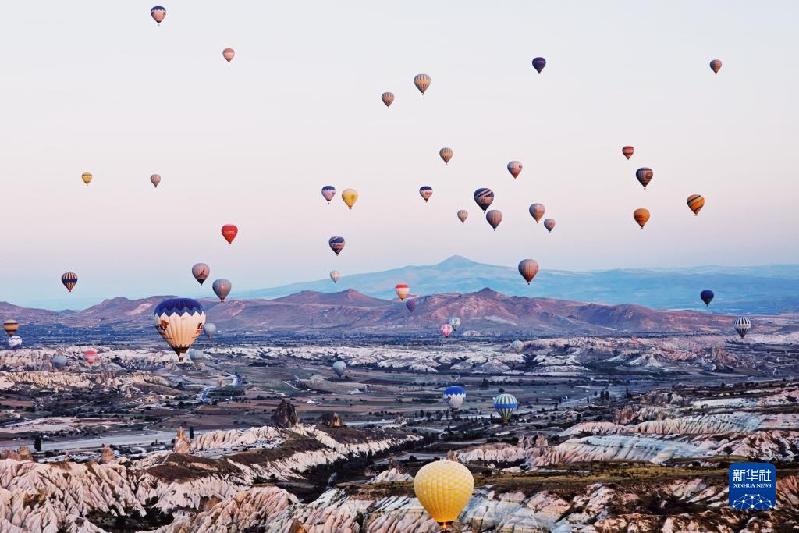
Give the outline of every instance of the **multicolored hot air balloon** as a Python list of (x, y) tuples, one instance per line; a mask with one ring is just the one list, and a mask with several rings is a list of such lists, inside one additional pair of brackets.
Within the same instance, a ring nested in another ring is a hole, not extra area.
[(535, 70), (540, 74), (546, 65), (546, 61), (545, 58), (541, 57), (537, 57), (532, 60), (532, 65)]
[(150, 12), (151, 16), (156, 23), (160, 26), (160, 23), (164, 20), (166, 15), (166, 11), (164, 7), (159, 5), (155, 5), (157, 6), (152, 7)]
[(631, 158), (634, 153), (634, 147), (632, 146), (624, 146), (622, 149), (622, 153), (626, 158), (628, 160)]
[(502, 393), (495, 397), (493, 401), (494, 408), (502, 419), (503, 424), (507, 424), (518, 407), (518, 401), (512, 394)]
[(751, 321), (746, 317), (740, 316), (735, 320), (734, 326), (736, 331), (739, 335), (742, 340), (751, 328)]
[(517, 339), (512, 342), (511, 345), (512, 350), (518, 354), (522, 353), (524, 349), (525, 345), (522, 341)]
[(71, 293), (78, 281), (78, 277), (76, 273), (69, 271), (71, 272), (65, 272), (61, 277), (61, 281), (68, 291)]
[(439, 150), (439, 155), (446, 165), (451, 159), (453, 157), (454, 153), (452, 149), (448, 147), (444, 147)]
[(415, 298), (408, 298), (410, 299), (406, 299), (405, 304), (407, 309), (410, 313), (414, 312), (417, 306), (417, 302)]
[(98, 352), (95, 348), (90, 348), (83, 351), (84, 359), (88, 365), (95, 365), (98, 361)]
[(536, 260), (530, 259), (525, 259), (519, 262), (518, 271), (527, 282), (528, 286), (529, 285), (538, 272), (540, 268)]
[(217, 332), (217, 328), (215, 324), (213, 323), (206, 323), (203, 328), (204, 332), (209, 339), (213, 339), (213, 337)]
[(339, 378), (343, 378), (345, 375), (347, 366), (345, 362), (341, 360), (337, 360), (332, 364), (332, 368)]
[(537, 223), (542, 219), (545, 213), (545, 208), (544, 204), (538, 203), (534, 203), (529, 206), (529, 211), (531, 215)]
[(339, 236), (333, 236), (327, 241), (332, 251), (338, 256), (343, 249), (345, 245), (345, 241), (343, 237)]
[(342, 199), (349, 209), (351, 209), (357, 201), (359, 197), (358, 192), (354, 189), (349, 188), (342, 191)]
[(207, 278), (209, 277), (210, 273), (210, 268), (207, 264), (203, 263), (198, 263), (192, 266), (192, 274), (195, 279), (198, 283), (202, 285)]
[(691, 194), (687, 199), (687, 204), (689, 208), (693, 212), (696, 217), (699, 213), (705, 204), (705, 199), (701, 195), (695, 194)]
[(545, 219), (544, 222), (544, 226), (548, 231), (550, 234), (556, 225), (556, 220), (554, 219)]
[(523, 164), (518, 161), (512, 161), (507, 164), (507, 168), (510, 173), (515, 180), (518, 176), (523, 169)]
[(233, 48), (227, 47), (229, 48), (225, 48), (222, 52), (223, 57), (227, 62), (231, 62), (234, 59), (235, 55), (235, 51)]
[(462, 209), (457, 211), (457, 217), (462, 223), (466, 221), (468, 217), (468, 211), (464, 209)]
[(231, 282), (226, 279), (218, 279), (213, 282), (212, 287), (214, 292), (220, 300), (220, 301), (224, 302), (226, 298), (229, 294), (231, 290), (232, 286)]
[(639, 208), (634, 211), (633, 216), (634, 214), (634, 220), (637, 222), (641, 229), (644, 229), (644, 227), (650, 218), (650, 213), (648, 209), (644, 208)]
[(206, 317), (205, 312), (201, 304), (195, 300), (187, 298), (175, 298), (162, 301), (154, 310), (154, 319), (156, 330), (176, 353), (179, 361), (183, 361), (187, 351), (202, 332)]
[(461, 320), (458, 316), (454, 316), (449, 318), (448, 322), (450, 326), (452, 326), (453, 331), (457, 331), (459, 328), (461, 324)]
[(704, 302), (706, 306), (709, 306), (714, 297), (714, 292), (711, 290), (705, 289), (707, 290), (702, 290), (700, 294), (700, 299)]
[(445, 338), (449, 337), (453, 332), (454, 331), (452, 326), (448, 323), (441, 325), (440, 330), (442, 334)]
[(414, 78), (414, 84), (419, 91), (424, 95), (424, 94), (429, 87), (431, 83), (431, 79), (429, 75), (425, 74), (417, 74)]
[(442, 397), (444, 401), (446, 401), (450, 409), (456, 410), (461, 408), (465, 400), (466, 394), (464, 387), (460, 386), (449, 386), (445, 388)]
[(709, 65), (712, 71), (716, 74), (719, 72), (722, 67), (722, 61), (718, 59), (714, 59), (709, 62)]
[(485, 212), (494, 200), (494, 194), (492, 190), (487, 188), (480, 188), (474, 191), (474, 200), (480, 208)]
[(334, 270), (329, 273), (329, 275), (331, 280), (335, 283), (337, 283), (341, 276), (341, 275), (338, 271)]
[(426, 203), (428, 202), (433, 193), (432, 187), (428, 186), (423, 186), (419, 188), (419, 193)]
[(381, 99), (385, 106), (388, 107), (393, 103), (394, 99), (395, 98), (393, 93), (389, 92), (385, 92), (381, 94)]
[(8, 337), (14, 336), (17, 332), (20, 326), (20, 325), (16, 320), (12, 319), (8, 319), (4, 321), (3, 326), (4, 330)]
[(636, 178), (645, 189), (649, 183), (650, 183), (653, 177), (653, 172), (651, 168), (645, 167), (641, 167), (636, 172)]
[(407, 298), (410, 293), (410, 289), (408, 284), (404, 283), (400, 283), (395, 286), (395, 290), (398, 297), (402, 302)]
[(87, 171), (82, 173), (81, 178), (84, 184), (89, 185), (93, 179), (93, 177), (92, 173)]
[(414, 478), (414, 491), (416, 497), (432, 518), (438, 523), (441, 530), (450, 530), (453, 523), (470, 501), (474, 488), (474, 478), (466, 467), (455, 461), (443, 459), (429, 463), (419, 470)]
[(502, 212), (499, 210), (493, 209), (488, 211), (487, 211), (485, 216), (488, 223), (494, 230), (498, 227), (502, 220)]
[(336, 193), (336, 187), (328, 185), (321, 188), (321, 193), (322, 195), (329, 204), (334, 197)]
[(232, 224), (227, 224), (222, 226), (221, 231), (222, 235), (230, 245), (236, 237), (238, 232), (237, 226)]
[(157, 188), (161, 180), (161, 176), (158, 174), (152, 174), (150, 178), (150, 180), (155, 189), (156, 188)]

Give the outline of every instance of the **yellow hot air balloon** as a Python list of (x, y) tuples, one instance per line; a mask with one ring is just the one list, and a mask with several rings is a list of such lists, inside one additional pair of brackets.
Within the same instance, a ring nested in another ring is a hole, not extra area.
[(429, 463), (420, 469), (414, 479), (414, 491), (417, 498), (433, 519), (438, 523), (442, 530), (448, 530), (468, 503), (471, 498), (474, 488), (474, 479), (470, 471), (460, 463), (445, 459)]
[(89, 172), (83, 172), (81, 178), (84, 183), (84, 184), (89, 185), (93, 179), (93, 175)]
[(342, 193), (342, 199), (349, 208), (352, 209), (353, 205), (357, 202), (359, 195), (357, 191), (353, 189), (345, 189)]

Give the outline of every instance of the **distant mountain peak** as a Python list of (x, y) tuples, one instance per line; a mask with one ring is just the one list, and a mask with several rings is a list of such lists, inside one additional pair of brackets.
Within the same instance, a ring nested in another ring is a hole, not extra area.
[(456, 267), (465, 266), (469, 266), (480, 265), (476, 262), (460, 255), (452, 255), (439, 263), (437, 266)]

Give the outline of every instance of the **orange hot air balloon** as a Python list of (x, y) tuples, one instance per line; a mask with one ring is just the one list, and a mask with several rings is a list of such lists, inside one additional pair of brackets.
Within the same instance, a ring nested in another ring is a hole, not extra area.
[(414, 78), (414, 83), (418, 90), (424, 95), (431, 83), (431, 79), (429, 75), (425, 74), (417, 74)]
[(468, 211), (464, 209), (462, 209), (457, 212), (457, 216), (458, 218), (462, 223), (465, 222), (468, 217)]
[(636, 178), (645, 189), (651, 181), (653, 177), (653, 173), (652, 169), (645, 167), (639, 168), (636, 172)]
[(722, 66), (722, 61), (718, 59), (714, 59), (710, 61), (709, 65), (712, 71), (716, 74), (719, 72)]
[(705, 204), (705, 199), (701, 195), (695, 194), (691, 194), (687, 199), (687, 204), (696, 217), (699, 213), (702, 208)]
[(624, 146), (622, 149), (622, 154), (629, 160), (632, 156), (634, 153), (634, 147), (632, 146)]
[(236, 237), (238, 232), (237, 226), (231, 224), (222, 225), (221, 234), (230, 245)]
[(449, 161), (450, 161), (454, 154), (453, 150), (448, 147), (444, 147), (440, 149), (439, 154), (441, 158), (447, 165)]
[(235, 50), (232, 48), (227, 47), (223, 50), (222, 54), (224, 58), (227, 62), (231, 62), (234, 59), (235, 55)]
[(530, 259), (524, 259), (519, 263), (518, 267), (518, 271), (527, 282), (528, 286), (539, 271), (539, 265), (536, 260)]
[(650, 218), (650, 213), (648, 209), (644, 208), (639, 208), (634, 211), (634, 219), (639, 225), (642, 230), (644, 227)]
[(351, 209), (357, 201), (359, 197), (358, 192), (353, 189), (350, 188), (343, 190), (341, 195), (342, 199), (349, 209)]
[(537, 223), (542, 219), (545, 213), (545, 208), (544, 204), (538, 203), (534, 203), (529, 206), (529, 211), (531, 215)]
[(71, 272), (66, 272), (62, 275), (61, 280), (62, 283), (68, 291), (71, 293), (78, 281), (78, 277), (76, 273), (69, 271)]
[(390, 107), (393, 102), (395, 97), (393, 93), (389, 92), (384, 92), (381, 96), (382, 101), (386, 107)]
[(502, 220), (502, 212), (499, 210), (493, 209), (486, 212), (486, 219), (489, 224), (494, 230), (498, 227)]
[(87, 171), (88, 172), (83, 172), (81, 178), (84, 183), (84, 184), (88, 186), (91, 182), (93, 178), (93, 177), (92, 173)]
[(400, 283), (395, 286), (395, 290), (397, 295), (399, 299), (403, 301), (407, 298), (410, 293), (410, 289), (407, 283)]
[(515, 180), (518, 177), (523, 168), (523, 164), (518, 161), (512, 161), (507, 164), (507, 168), (510, 173)]

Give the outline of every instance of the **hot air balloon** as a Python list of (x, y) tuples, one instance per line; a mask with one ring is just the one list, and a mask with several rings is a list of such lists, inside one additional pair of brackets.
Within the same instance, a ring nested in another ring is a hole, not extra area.
[(494, 408), (501, 417), (504, 424), (507, 424), (518, 407), (518, 402), (514, 395), (503, 393), (495, 397), (493, 401)]
[(474, 478), (466, 467), (455, 461), (443, 459), (429, 463), (419, 470), (414, 478), (414, 488), (415, 496), (430, 515), (439, 525), (442, 531), (449, 530), (454, 522), (470, 500), (474, 489)]
[(14, 336), (17, 332), (20, 326), (16, 320), (12, 319), (4, 320), (3, 326), (4, 330), (8, 337)]
[(88, 186), (91, 182), (93, 178), (93, 177), (92, 173), (88, 172), (83, 172), (81, 176), (82, 181)]
[(702, 290), (700, 294), (700, 299), (704, 302), (706, 306), (709, 306), (714, 297), (714, 291), (710, 290), (705, 289), (707, 290)]
[(198, 263), (192, 266), (192, 275), (201, 286), (208, 277), (210, 273), (210, 269), (208, 265), (204, 263)]
[(335, 187), (328, 185), (323, 187), (322, 186), (321, 193), (322, 195), (329, 204), (337, 192), (336, 191)]
[(735, 330), (739, 335), (742, 340), (751, 328), (751, 321), (745, 317), (741, 316), (736, 319), (734, 324)]
[(712, 71), (716, 74), (719, 72), (722, 66), (722, 61), (718, 59), (714, 59), (710, 61), (709, 65)]
[(450, 326), (452, 326), (453, 331), (457, 331), (459, 328), (461, 324), (461, 320), (459, 317), (453, 316), (454, 317), (450, 317), (448, 322)]
[(329, 275), (331, 280), (335, 283), (337, 283), (341, 276), (339, 272), (335, 270), (332, 270)]
[(488, 211), (487, 211), (485, 216), (487, 221), (491, 227), (495, 230), (502, 221), (502, 212), (499, 210), (493, 209)]
[(154, 310), (154, 319), (156, 330), (176, 353), (179, 361), (183, 361), (185, 354), (203, 330), (206, 317), (205, 312), (201, 304), (195, 300), (187, 298), (175, 298), (162, 301)]
[(9, 349), (13, 349), (11, 350), (17, 349), (21, 347), (23, 343), (23, 339), (19, 336), (15, 335), (8, 339), (8, 343)]
[(339, 378), (343, 378), (346, 372), (347, 366), (345, 362), (341, 360), (337, 360), (332, 364), (332, 368)]
[(454, 153), (452, 149), (448, 147), (444, 147), (439, 150), (439, 155), (446, 165), (451, 159), (453, 157)]
[(398, 297), (402, 302), (407, 298), (410, 293), (409, 285), (405, 283), (400, 283), (395, 286), (395, 290)]
[(465, 222), (468, 217), (468, 211), (464, 209), (462, 209), (457, 211), (457, 217), (462, 223)]
[(465, 387), (459, 386), (448, 386), (444, 391), (442, 396), (450, 408), (454, 410), (462, 408), (466, 395)]
[(51, 363), (54, 368), (58, 369), (62, 369), (66, 367), (67, 363), (67, 359), (65, 355), (61, 354), (57, 354), (51, 359)]
[(61, 281), (70, 294), (77, 283), (78, 279), (77, 273), (72, 272), (65, 272), (61, 277)]
[(345, 241), (343, 237), (339, 236), (334, 236), (329, 239), (328, 243), (332, 251), (338, 256), (343, 249), (345, 245)]
[(222, 235), (230, 245), (236, 237), (238, 232), (237, 226), (231, 224), (227, 224), (222, 226), (221, 231)]
[(639, 208), (634, 211), (634, 219), (639, 225), (642, 230), (644, 227), (650, 218), (650, 212), (645, 208)]
[(150, 180), (155, 189), (156, 188), (157, 188), (161, 180), (161, 176), (158, 174), (152, 174), (150, 178)]
[(394, 94), (390, 92), (383, 92), (381, 96), (382, 101), (385, 105), (387, 107), (391, 106), (394, 100)]
[(223, 49), (222, 54), (224, 58), (227, 62), (231, 62), (235, 56), (235, 50), (232, 48), (227, 48)]
[(449, 337), (452, 333), (453, 329), (451, 325), (447, 323), (448, 324), (443, 324), (440, 328), (440, 330), (442, 334), (445, 338)]
[(493, 191), (487, 188), (480, 188), (474, 191), (474, 200), (480, 208), (485, 212), (494, 200), (494, 195)]
[(540, 74), (546, 65), (546, 61), (545, 58), (541, 57), (537, 57), (532, 60), (532, 65), (536, 71)]
[(151, 8), (151, 17), (156, 21), (158, 25), (164, 20), (166, 15), (166, 11), (164, 7), (159, 5), (157, 5)]
[(414, 83), (417, 89), (424, 95), (431, 83), (431, 79), (429, 75), (425, 74), (417, 74), (414, 78)]
[(517, 161), (512, 161), (507, 164), (507, 168), (510, 173), (514, 179), (518, 177), (523, 168), (522, 162)]
[(524, 343), (520, 340), (516, 339), (518, 340), (514, 340), (511, 344), (511, 348), (518, 354), (522, 353), (524, 349)]
[(84, 359), (88, 365), (94, 365), (98, 360), (98, 354), (97, 350), (93, 348), (88, 349), (83, 351)]
[(531, 259), (524, 259), (519, 263), (518, 268), (519, 272), (529, 285), (538, 272), (539, 270), (539, 265), (535, 260)]
[(529, 206), (529, 211), (531, 215), (537, 223), (542, 219), (545, 213), (545, 208), (544, 204), (538, 203), (534, 203)]
[(689, 208), (693, 212), (696, 217), (705, 204), (705, 199), (701, 195), (695, 194), (691, 194), (687, 199), (687, 204)]
[(213, 339), (213, 337), (217, 332), (217, 328), (215, 324), (213, 323), (206, 323), (203, 328), (204, 332), (209, 339)]
[(651, 181), (653, 177), (653, 173), (652, 169), (645, 167), (639, 168), (636, 172), (636, 178), (645, 189)]
[(555, 228), (556, 224), (556, 220), (554, 219), (545, 219), (544, 222), (544, 227), (551, 233), (554, 228)]
[(347, 206), (351, 209), (357, 201), (359, 196), (358, 192), (353, 189), (345, 189), (342, 193), (342, 199)]
[(624, 146), (622, 149), (622, 154), (629, 160), (632, 156), (634, 153), (634, 147), (632, 146)]
[(419, 188), (419, 193), (426, 203), (428, 202), (430, 197), (432, 196), (433, 192), (432, 188), (429, 186), (423, 186)]
[(231, 282), (226, 279), (218, 279), (213, 282), (212, 287), (214, 292), (220, 300), (220, 301), (224, 302), (226, 298), (229, 294), (231, 290), (232, 286)]
[(406, 299), (405, 303), (406, 307), (410, 313), (413, 313), (417, 306), (417, 302), (415, 298), (408, 298), (410, 299)]

